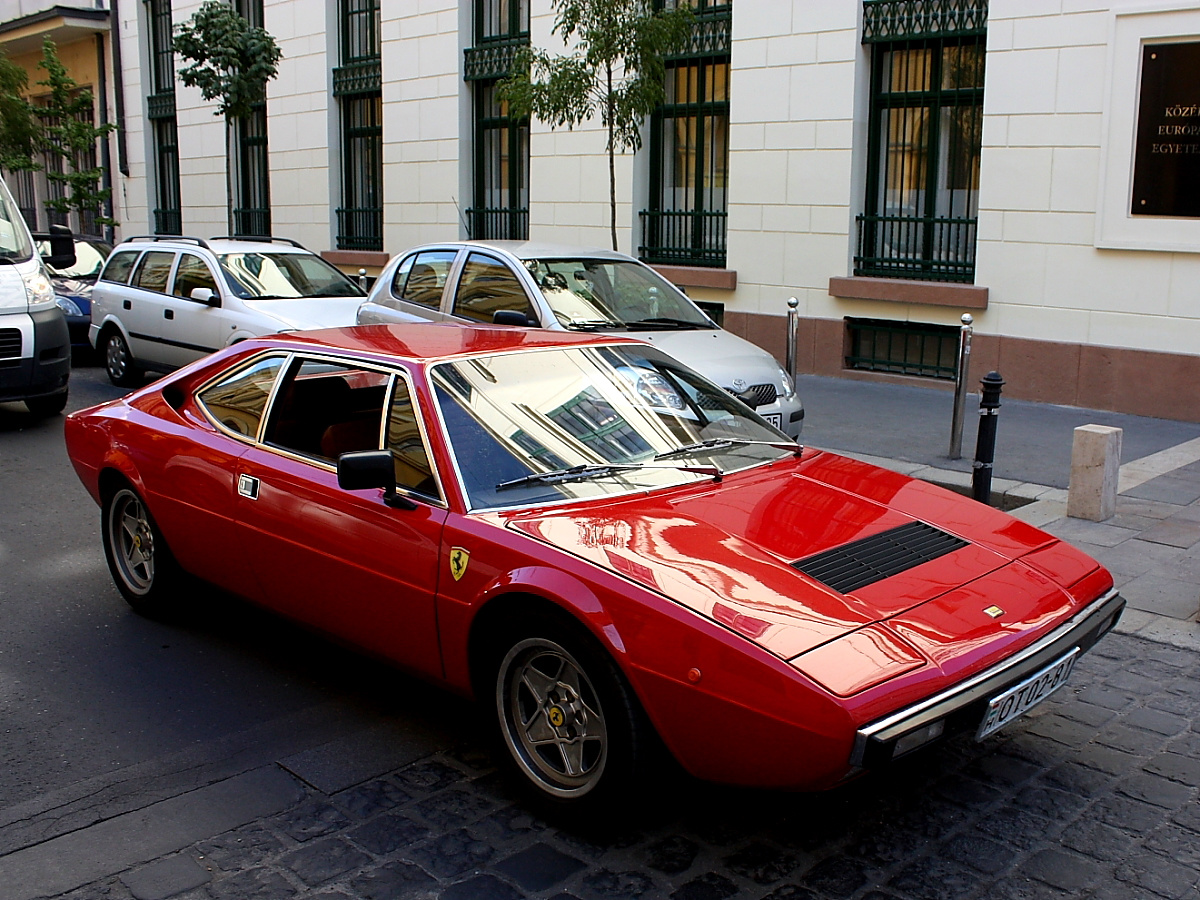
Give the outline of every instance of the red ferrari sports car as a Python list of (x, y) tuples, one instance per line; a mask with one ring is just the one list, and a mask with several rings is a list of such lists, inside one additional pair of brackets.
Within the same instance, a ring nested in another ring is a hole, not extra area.
[(245, 341), (188, 366), (128, 396), (67, 417), (66, 440), (75, 470), (102, 510), (103, 545), (117, 587), (136, 610), (155, 615), (177, 601), (179, 579), (191, 574), (345, 640), (454, 691), (477, 697), (493, 716), (513, 767), (543, 798), (589, 804), (629, 783), (657, 738), (695, 776), (727, 783), (799, 789), (828, 788), (962, 728), (984, 739), (1064, 684), (1077, 658), (1114, 626), (1124, 606), (1108, 573), (1083, 553), (1025, 523), (939, 487), (790, 441), (740, 401), (647, 344), (621, 337), (427, 323), (294, 333)]

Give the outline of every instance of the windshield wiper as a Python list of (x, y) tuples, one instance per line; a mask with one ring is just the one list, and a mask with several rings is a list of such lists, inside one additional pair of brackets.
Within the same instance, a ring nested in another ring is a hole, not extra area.
[(705, 322), (698, 322), (669, 317), (652, 317), (626, 323), (628, 328), (633, 329), (710, 329), (712, 326)]
[(727, 449), (731, 447), (754, 446), (763, 446), (790, 451), (798, 457), (804, 449), (802, 445), (792, 442), (782, 442), (762, 441), (732, 438), (715, 438), (686, 445), (657, 454), (653, 459), (658, 460), (668, 459), (677, 456), (699, 453), (706, 451)]
[(629, 464), (611, 463), (613, 464), (581, 464), (567, 468), (532, 474), (500, 483), (494, 487), (498, 491), (534, 483), (557, 484), (618, 475), (623, 472), (649, 469), (660, 470), (670, 470), (698, 474), (712, 477), (719, 482), (723, 476), (721, 470), (715, 466), (653, 466), (635, 463)]
[(568, 322), (565, 326), (568, 330), (583, 331), (591, 331), (608, 328), (621, 328), (625, 326), (621, 323), (616, 321), (601, 319), (603, 320), (581, 320)]

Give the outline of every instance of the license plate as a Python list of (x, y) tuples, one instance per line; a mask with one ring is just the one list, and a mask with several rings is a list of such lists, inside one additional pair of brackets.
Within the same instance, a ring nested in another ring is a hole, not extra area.
[(1004, 726), (1049, 696), (1067, 681), (1079, 652), (1079, 648), (1074, 648), (1067, 654), (991, 700), (976, 735), (976, 740), (981, 740)]
[(765, 414), (761, 417), (766, 420), (766, 422), (777, 429), (781, 427), (781, 414), (777, 413), (773, 414)]

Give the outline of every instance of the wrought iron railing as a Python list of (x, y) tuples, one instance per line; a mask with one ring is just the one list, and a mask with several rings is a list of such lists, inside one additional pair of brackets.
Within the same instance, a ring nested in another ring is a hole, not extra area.
[(176, 113), (176, 99), (174, 90), (147, 95), (147, 117), (151, 119), (161, 119), (174, 117)]
[(381, 60), (377, 58), (358, 60), (333, 68), (333, 92), (335, 96), (374, 92), (381, 90)]
[(375, 251), (383, 251), (383, 207), (357, 207), (355, 208), (338, 208), (336, 212), (338, 224), (337, 245), (338, 249)]
[(726, 233), (727, 213), (700, 210), (686, 211), (645, 211), (640, 212), (642, 227), (642, 244), (639, 248), (639, 257), (647, 262), (722, 267), (726, 264)]
[(850, 353), (844, 358), (847, 368), (950, 380), (956, 377), (959, 329), (953, 326), (882, 320), (848, 318), (847, 323), (850, 340)]
[(910, 216), (863, 216), (858, 216), (858, 252), (854, 258), (856, 275), (970, 283), (974, 281), (977, 219)]
[(233, 213), (233, 234), (240, 236), (253, 236), (258, 237), (271, 235), (270, 208), (234, 208)]
[(513, 37), (482, 42), (478, 45), (464, 50), (464, 79), (468, 81), (498, 79), (506, 77), (511, 74), (516, 54), (520, 49), (529, 45), (530, 41), (529, 34)]
[(469, 238), (477, 240), (527, 240), (529, 232), (529, 212), (527, 208), (473, 208), (466, 210)]
[(863, 43), (973, 36), (985, 35), (988, 16), (988, 0), (864, 0)]
[(162, 235), (177, 235), (182, 233), (181, 211), (177, 209), (154, 209), (155, 233)]

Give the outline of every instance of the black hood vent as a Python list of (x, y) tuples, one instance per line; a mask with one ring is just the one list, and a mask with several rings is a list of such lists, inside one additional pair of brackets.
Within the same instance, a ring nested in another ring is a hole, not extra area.
[(922, 522), (917, 521), (793, 562), (793, 567), (835, 590), (844, 594), (892, 576), (966, 546), (968, 542)]

